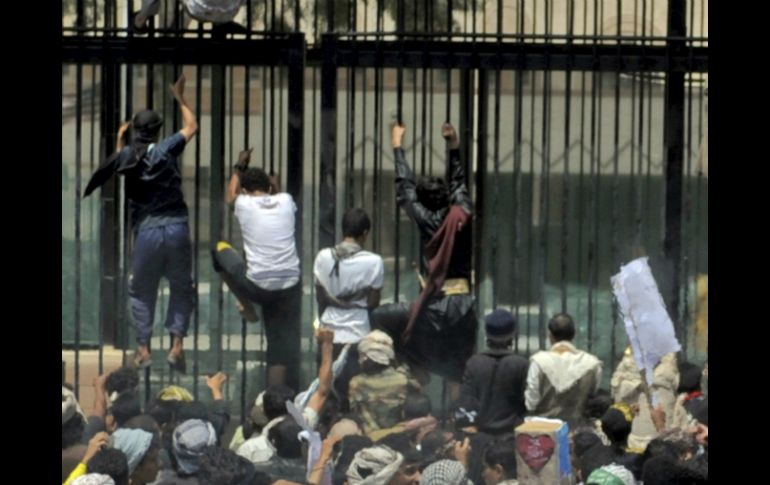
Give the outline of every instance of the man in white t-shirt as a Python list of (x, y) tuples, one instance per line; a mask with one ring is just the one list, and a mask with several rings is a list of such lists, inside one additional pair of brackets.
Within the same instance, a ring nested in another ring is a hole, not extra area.
[(251, 150), (242, 152), (226, 191), (225, 201), (234, 207), (234, 213), (240, 224), (246, 257), (245, 261), (237, 251), (225, 242), (219, 242), (214, 253), (215, 268), (238, 300), (242, 314), (248, 321), (257, 321), (253, 303), (261, 305), (268, 346), (266, 354), (268, 377), (268, 385), (287, 385), (296, 391), (299, 387), (300, 326), (301, 308), (300, 264), (295, 243), (295, 218), (296, 206), (290, 193), (278, 193), (276, 180), (258, 168), (247, 168)]
[[(345, 213), (342, 220), (343, 240), (334, 247), (321, 249), (316, 257), (314, 265), (314, 274), (321, 327), (334, 330), (334, 355), (336, 359), (344, 344), (356, 344), (370, 332), (369, 311), (379, 305), (380, 295), (384, 280), (384, 267), (382, 258), (376, 254), (362, 249), (371, 228), (370, 218), (362, 208), (352, 208)], [(350, 349), (345, 368), (334, 384), (342, 400), (343, 410), (346, 410), (348, 383), (353, 376), (358, 373), (358, 359), (356, 345), (352, 345)]]

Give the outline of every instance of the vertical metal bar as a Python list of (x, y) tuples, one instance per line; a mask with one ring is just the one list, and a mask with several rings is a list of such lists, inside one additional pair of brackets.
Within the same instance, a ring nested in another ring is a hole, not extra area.
[[(316, 242), (316, 233), (313, 229), (316, 227), (316, 216), (318, 207), (317, 200), (317, 192), (319, 184), (315, 183), (318, 152), (316, 140), (317, 128), (317, 78), (318, 68), (312, 67), (312, 118), (311, 133), (311, 185), (312, 189), (311, 198), (311, 223), (310, 227), (311, 247), (311, 254), (316, 254), (318, 249)], [(309, 285), (311, 294), (311, 304), (315, 304), (315, 285)]]
[[(91, 92), (90, 115), (90, 150), (89, 173), (93, 173), (95, 168), (95, 161), (96, 157), (95, 148), (97, 146), (95, 129), (96, 111), (97, 86), (96, 77), (96, 70), (95, 66), (91, 66)], [(103, 371), (104, 345), (104, 329), (97, 320), (98, 355), (97, 360), (98, 374), (101, 375)], [(89, 236), (95, 239), (95, 233), (93, 211), (93, 206), (92, 204), (88, 219), (89, 223)], [(80, 199), (80, 192), (76, 184), (76, 198)], [(79, 282), (76, 277), (76, 285), (79, 286)], [(80, 183), (80, 176), (76, 179)], [(94, 257), (90, 255), (89, 259)]]
[[(535, 203), (534, 199), (535, 191), (535, 170), (534, 166), (535, 150), (534, 142), (535, 138), (535, 103), (537, 71), (530, 71), (531, 82), (530, 101), (529, 109), (530, 113), (529, 125), (530, 129), (529, 137), (530, 151), (529, 162), (530, 184), (530, 190), (528, 194), (528, 206), (526, 226), (528, 230), (527, 241), (527, 253), (528, 263), (526, 285), (527, 289), (526, 302), (532, 302), (532, 289), (534, 285), (533, 277), (535, 260), (533, 247), (534, 233), (534, 213)], [(527, 354), (529, 354), (531, 349), (531, 312), (528, 308), (527, 315)], [(536, 28), (537, 14), (537, 3), (533, 1), (533, 8), (532, 27), (534, 32)]]
[(269, 146), (269, 164), (270, 174), (275, 174), (275, 130), (275, 78), (275, 68), (272, 64), (269, 68), (270, 76), (270, 114), (269, 137), (270, 141)]
[(323, 61), (321, 77), (321, 102), (322, 106), (321, 121), (321, 150), (319, 190), (319, 247), (331, 247), (335, 241), (336, 187), (336, 138), (337, 116), (337, 89), (336, 46), (336, 36), (332, 34), (324, 34), (322, 41)]
[[(492, 246), (490, 263), (492, 274), (492, 308), (496, 310), (498, 301), (498, 281), (497, 258), (499, 239), (498, 223), (500, 174), (500, 138), (501, 82), (501, 72), (498, 66), (495, 72), (495, 91), (494, 114), (494, 140), (493, 151), (494, 173), (494, 185), (492, 215)], [(498, 20), (498, 33), (500, 33), (501, 24)], [(502, 48), (498, 39), (498, 49)], [(499, 1), (498, 6), (502, 3)]]
[(346, 114), (346, 136), (347, 140), (346, 149), (346, 201), (347, 199), (346, 209), (354, 207), (355, 193), (354, 189), (355, 181), (354, 171), (355, 131), (355, 68), (350, 66), (347, 70), (347, 86), (346, 101), (347, 105)]
[(74, 229), (75, 235), (75, 303), (74, 308), (75, 342), (74, 393), (79, 397), (80, 363), (81, 317), (81, 202), (81, 196), (82, 136), (82, 88), (83, 66), (78, 63), (76, 67), (76, 104), (75, 167), (75, 225)]
[[(327, 8), (327, 32), (333, 32), (335, 28), (334, 24), (335, 14), (335, 6), (336, 0), (326, 0)], [(323, 83), (323, 74), (322, 76), (322, 85)], [(323, 166), (323, 161), (322, 164)]]
[[(401, 54), (397, 71), (397, 121), (403, 124), (403, 57), (404, 41), (402, 33), (405, 29), (405, 23), (404, 14), (405, 9), (403, 0), (398, 0), (398, 21), (397, 30), (399, 33), (399, 39)], [(401, 261), (400, 240), (400, 211), (397, 204), (395, 204), (394, 217), (395, 228), (394, 233), (394, 263), (395, 282), (394, 286), (395, 296), (395, 302), (399, 302), (400, 284), (400, 265)], [(393, 197), (396, 197), (394, 192)]]
[[(513, 189), (514, 211), (514, 239), (511, 276), (513, 281), (512, 290), (512, 299), (514, 306), (514, 315), (519, 321), (521, 302), (519, 292), (519, 283), (527, 280), (520, 275), (521, 267), (521, 242), (522, 224), (521, 220), (522, 190), (522, 160), (523, 138), (523, 79), (524, 71), (520, 67), (515, 73), (515, 110), (513, 158)], [(519, 352), (519, 340), (518, 337), (515, 341), (515, 351)], [(527, 333), (526, 337), (529, 342), (529, 334)]]
[[(447, 85), (446, 94), (446, 110), (445, 121), (450, 123), (451, 117), (451, 92), (452, 90), (451, 61), (446, 70), (446, 81)], [(453, 15), (453, 0), (448, 0), (447, 19), (447, 23), (448, 41), (452, 41)]]
[[(224, 102), (225, 84), (225, 65), (211, 65), (211, 153), (210, 184), (210, 217), (209, 240), (213, 245), (223, 236), (223, 210), (225, 151), (225, 106)], [(224, 357), (222, 347), (223, 323), (223, 291), (221, 278), (214, 275), (211, 282), (210, 305), (210, 322), (217, 324), (210, 329), (210, 348), (214, 351), (216, 360), (216, 370), (222, 370)]]
[(368, 69), (363, 68), (362, 73), (362, 120), (361, 131), (362, 135), (361, 156), (361, 181), (360, 185), (361, 193), (360, 197), (361, 203), (361, 207), (365, 207), (366, 191), (366, 149), (367, 133), (366, 129), (367, 109), (367, 100)]
[[(586, 71), (581, 71), (580, 131), (579, 158), (578, 195), (577, 205), (578, 223), (577, 229), (578, 235), (578, 248), (577, 253), (578, 257), (577, 280), (579, 284), (583, 284), (583, 261), (586, 259), (583, 252), (584, 242), (584, 234), (583, 229), (587, 220), (586, 214), (584, 211), (584, 178), (585, 174), (584, 170), (585, 154), (585, 115), (586, 93)], [(588, 0), (584, 0), (583, 7), (583, 34), (587, 33), (588, 5)], [(589, 317), (587, 324), (589, 332), (593, 325)], [(590, 295), (588, 298), (590, 305)], [(588, 286), (590, 291), (590, 283)]]
[(549, 221), (550, 157), (550, 99), (551, 75), (548, 64), (548, 59), (546, 59), (546, 69), (543, 73), (542, 126), (541, 140), (542, 146), (541, 172), (540, 211), (539, 218), (540, 240), (539, 245), (540, 249), (539, 268), (540, 307), (539, 316), (539, 345), (542, 350), (546, 345), (546, 290), (548, 251), (548, 234), (550, 227)]
[[(618, 251), (618, 234), (620, 230), (618, 226), (619, 216), (618, 212), (620, 203), (619, 198), (619, 162), (620, 140), (620, 74), (619, 66), (615, 73), (614, 108), (613, 151), (613, 166), (612, 199), (610, 231), (611, 231), (611, 246), (610, 251), (612, 268), (618, 267), (620, 262)], [(618, 323), (618, 317), (617, 301), (613, 299), (611, 305), (611, 317), (612, 321), (611, 334), (610, 368), (615, 368), (616, 356), (616, 335)], [(622, 13), (620, 0), (616, 0), (616, 7), (618, 11), (616, 30), (616, 34), (619, 38), (621, 34), (621, 19)], [(616, 43), (618, 50), (618, 67), (620, 64), (620, 43), (619, 39)]]
[[(571, 142), (570, 138), (571, 116), (572, 66), (570, 57), (565, 74), (565, 104), (564, 145), (564, 166), (562, 186), (562, 205), (561, 210), (562, 214), (561, 229), (560, 273), (561, 307), (561, 312), (567, 312), (567, 275), (569, 255), (569, 229), (570, 217), (568, 216), (569, 208), (570, 151)], [(574, 28), (574, 0), (569, 1), (567, 19), (567, 30), (569, 37), (566, 42), (571, 46), (573, 41), (572, 37)]]
[[(665, 223), (664, 254), (671, 272), (669, 293), (665, 296), (670, 314), (675, 323), (677, 338), (681, 341), (685, 338), (680, 311), (680, 288), (682, 248), (682, 209), (683, 163), (684, 149), (682, 137), (684, 126), (684, 72), (666, 72), (664, 131), (665, 161), (665, 187), (666, 191), (665, 208)], [(684, 0), (671, 0), (668, 5), (668, 37), (681, 37), (686, 34), (686, 5)], [(667, 40), (668, 55), (682, 53), (685, 47), (684, 40)]]
[(304, 174), (303, 170), (304, 166), (304, 98), (305, 41), (303, 34), (292, 35), (292, 46), (288, 68), (288, 96), (287, 151), (288, 159), (287, 182), (287, 189), (294, 199), (297, 206), (297, 212), (301, 216), (296, 218), (295, 234), (297, 239), (296, 243), (298, 248), (302, 248), (303, 221), (304, 195), (303, 188)]
[[(480, 291), (484, 273), (482, 248), (484, 247), (484, 236), (486, 212), (485, 195), (488, 155), (488, 149), (487, 145), (488, 139), (489, 87), (489, 80), (487, 76), (487, 70), (482, 69), (478, 71), (478, 82), (477, 127), (478, 131), (477, 136), (477, 164), (475, 178), (475, 191), (474, 215), (472, 229), (475, 242), (474, 255), (474, 267), (476, 278), (474, 286), (476, 301), (480, 301)], [(473, 90), (471, 90), (470, 101), (470, 110), (473, 105), (472, 96)], [(472, 129), (473, 123), (468, 125)], [(466, 166), (472, 166), (468, 162)]]
[[(197, 400), (199, 387), (199, 361), (200, 301), (199, 285), (200, 279), (200, 262), (199, 258), (201, 207), (200, 199), (201, 171), (200, 161), (201, 157), (201, 136), (196, 136), (195, 141), (195, 152), (194, 193), (194, 211), (195, 215), (193, 241), (193, 252), (195, 256), (193, 259), (194, 269), (195, 304), (194, 308), (193, 333), (193, 395)], [(196, 119), (200, 120), (202, 112), (202, 76), (201, 65), (196, 65), (195, 101)]]
[(427, 130), (429, 130), (426, 125), (427, 121), (427, 68), (422, 68), (422, 83), (421, 102), (422, 114), (421, 119), (422, 129), (421, 140), (422, 138), (421, 149), (421, 175), (425, 175), (426, 169), (426, 151), (428, 147), (427, 136)]

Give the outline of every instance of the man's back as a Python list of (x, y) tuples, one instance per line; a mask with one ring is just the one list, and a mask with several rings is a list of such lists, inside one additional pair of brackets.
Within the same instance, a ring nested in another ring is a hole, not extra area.
[(479, 419), (479, 426), (480, 430), (491, 433), (512, 432), (515, 426), (521, 423), (526, 412), (524, 396), (528, 363), (526, 359), (507, 350), (491, 350), (475, 355), (468, 360), (461, 392), (479, 399), (481, 403), (481, 411)]
[(379, 429), (393, 427), (401, 421), (401, 411), (407, 395), (412, 390), (418, 390), (419, 386), (404, 368), (395, 369), (390, 366), (375, 374), (359, 374), (351, 380), (349, 391), (351, 410), (357, 413), (363, 418), (367, 432)]
[(559, 341), (550, 350), (538, 352), (531, 357), (530, 368), (527, 379), (526, 405), (534, 415), (557, 418), (572, 422), (580, 420), (588, 396), (597, 389), (601, 376), (601, 361), (591, 354), (577, 349), (568, 341)]
[[(378, 255), (369, 251), (361, 250), (349, 256), (337, 260), (335, 254), (335, 248), (325, 248), (318, 253), (314, 265), (314, 278), (332, 295), (342, 299), (356, 308), (341, 308), (334, 306), (327, 306), (321, 316), (320, 321), (327, 327), (335, 331), (335, 343), (354, 343), (360, 341), (370, 330), (366, 295), (365, 289), (381, 289), (384, 282), (384, 266), (382, 258)], [(344, 298), (344, 297), (356, 295), (352, 298)]]
[(297, 281), (300, 273), (299, 263), (295, 243), (295, 216), (296, 206), (290, 194), (283, 193), (272, 195), (262, 195), (258, 196), (243, 194), (238, 196), (235, 202), (235, 215), (240, 224), (248, 268), (247, 277), (257, 285), (266, 289), (279, 289), (284, 286), (275, 282)]
[(155, 219), (165, 217), (172, 217), (186, 219), (188, 214), (181, 187), (182, 182), (178, 159), (186, 144), (185, 136), (178, 132), (155, 144), (150, 145), (147, 152), (135, 166), (129, 158), (134, 156), (134, 151), (129, 147), (124, 148), (120, 153), (121, 161), (133, 166), (120, 173), (126, 176), (126, 194), (128, 198), (132, 216), (132, 222), (136, 230), (148, 219)]

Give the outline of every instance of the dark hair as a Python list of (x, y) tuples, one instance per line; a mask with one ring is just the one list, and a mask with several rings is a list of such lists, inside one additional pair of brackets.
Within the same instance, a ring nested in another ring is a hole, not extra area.
[(571, 316), (566, 313), (558, 313), (552, 317), (548, 324), (548, 329), (553, 336), (556, 342), (563, 341), (571, 341), (575, 335), (575, 325)]
[(586, 401), (583, 414), (586, 419), (600, 419), (612, 405), (614, 401), (609, 392), (604, 389), (598, 389), (589, 395)]
[(265, 391), (263, 397), (263, 409), (266, 419), (270, 421), (287, 413), (286, 406), (286, 401), (294, 399), (295, 393), (289, 386), (282, 385), (270, 385)]
[(121, 393), (135, 390), (139, 383), (139, 377), (136, 369), (128, 366), (124, 366), (109, 374), (106, 379), (105, 384), (105, 389), (109, 395), (115, 392)]
[(256, 469), (252, 463), (231, 450), (222, 448), (215, 446), (208, 446), (203, 449), (199, 460), (200, 466), (197, 476), (201, 485), (205, 485), (242, 484), (251, 483), (256, 473)]
[(441, 178), (433, 176), (423, 176), (418, 181), (416, 188), (417, 197), (419, 202), (429, 210), (435, 212), (445, 208), (449, 205), (449, 196), (447, 187), (445, 181)]
[(199, 401), (184, 402), (184, 401), (179, 403), (177, 409), (175, 422), (180, 423), (192, 419), (198, 419), (206, 421), (208, 420), (208, 409), (206, 405)]
[(642, 477), (644, 485), (663, 485), (676, 484), (680, 483), (680, 476), (681, 472), (679, 464), (674, 460), (667, 456), (657, 456), (650, 459), (644, 464)]
[(115, 481), (116, 485), (127, 485), (129, 474), (127, 457), (122, 451), (115, 448), (105, 448), (96, 453), (87, 463), (87, 467), (88, 473), (97, 473), (109, 475)]
[(77, 413), (62, 425), (62, 450), (80, 442), (85, 427), (85, 423), (79, 413)]
[(173, 400), (164, 401), (166, 400), (154, 399), (146, 413), (152, 416), (159, 426), (162, 426), (168, 423), (172, 423), (175, 419), (178, 408), (181, 401)]
[(627, 421), (623, 412), (615, 408), (611, 408), (602, 416), (601, 420), (602, 430), (615, 448), (616, 450), (624, 448), (631, 431), (631, 422)]
[(404, 455), (412, 450), (413, 448), (409, 435), (402, 432), (400, 433), (392, 433), (385, 436), (376, 442), (376, 445), (384, 445)]
[(688, 362), (683, 362), (679, 364), (679, 370), (680, 376), (679, 385), (677, 389), (677, 393), (687, 393), (701, 390), (701, 384), (702, 370), (697, 366)]
[(130, 419), (125, 422), (122, 427), (126, 429), (138, 429), (143, 430), (152, 434), (154, 438), (159, 437), (160, 433), (160, 428), (158, 424), (152, 416), (148, 414), (141, 414)]
[(269, 193), (272, 185), (269, 177), (263, 169), (254, 167), (250, 167), (240, 174), (240, 186), (248, 192), (259, 191)]
[(341, 485), (347, 480), (346, 473), (347, 469), (354, 458), (355, 454), (362, 449), (373, 446), (372, 440), (366, 436), (356, 435), (350, 435), (342, 438), (339, 442), (335, 444), (334, 449), (337, 460), (335, 465), (332, 479), (333, 485)]
[(614, 462), (616, 458), (616, 453), (609, 447), (599, 443), (585, 451), (578, 461), (582, 478), (585, 481), (594, 470), (610, 464)]
[(134, 417), (142, 414), (140, 398), (137, 393), (130, 391), (119, 395), (110, 408), (110, 413), (113, 417), (117, 425), (122, 427), (125, 422)]
[(495, 440), (489, 443), (485, 449), (483, 458), (484, 462), (488, 467), (493, 468), (498, 464), (502, 466), (504, 473), (506, 479), (512, 479), (516, 478), (516, 447), (515, 440), (510, 439)]
[(431, 414), (432, 408), (430, 399), (427, 395), (420, 393), (409, 393), (406, 397), (403, 407), (403, 415), (405, 420), (409, 420), (427, 416)]
[(268, 440), (275, 446), (278, 456), (285, 458), (302, 458), (302, 447), (297, 435), (302, 432), (302, 428), (291, 417), (287, 417), (281, 421), (270, 429), (268, 433)]
[(580, 459), (586, 451), (596, 445), (601, 443), (601, 439), (593, 429), (577, 430), (576, 431), (572, 438), (573, 449), (576, 457)]
[(358, 238), (371, 229), (371, 221), (365, 210), (361, 208), (351, 208), (343, 216), (341, 224), (343, 236), (348, 237)]

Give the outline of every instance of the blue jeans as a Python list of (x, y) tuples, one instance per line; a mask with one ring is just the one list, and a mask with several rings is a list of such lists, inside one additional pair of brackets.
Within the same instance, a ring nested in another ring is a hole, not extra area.
[(147, 345), (152, 335), (157, 292), (161, 277), (166, 277), (170, 287), (170, 295), (165, 326), (171, 334), (182, 337), (186, 336), (195, 300), (195, 295), (191, 273), (192, 267), (192, 248), (188, 223), (178, 223), (144, 229), (136, 233), (132, 265), (132, 277), (130, 283), (130, 300), (132, 315), (137, 331), (137, 344)]

